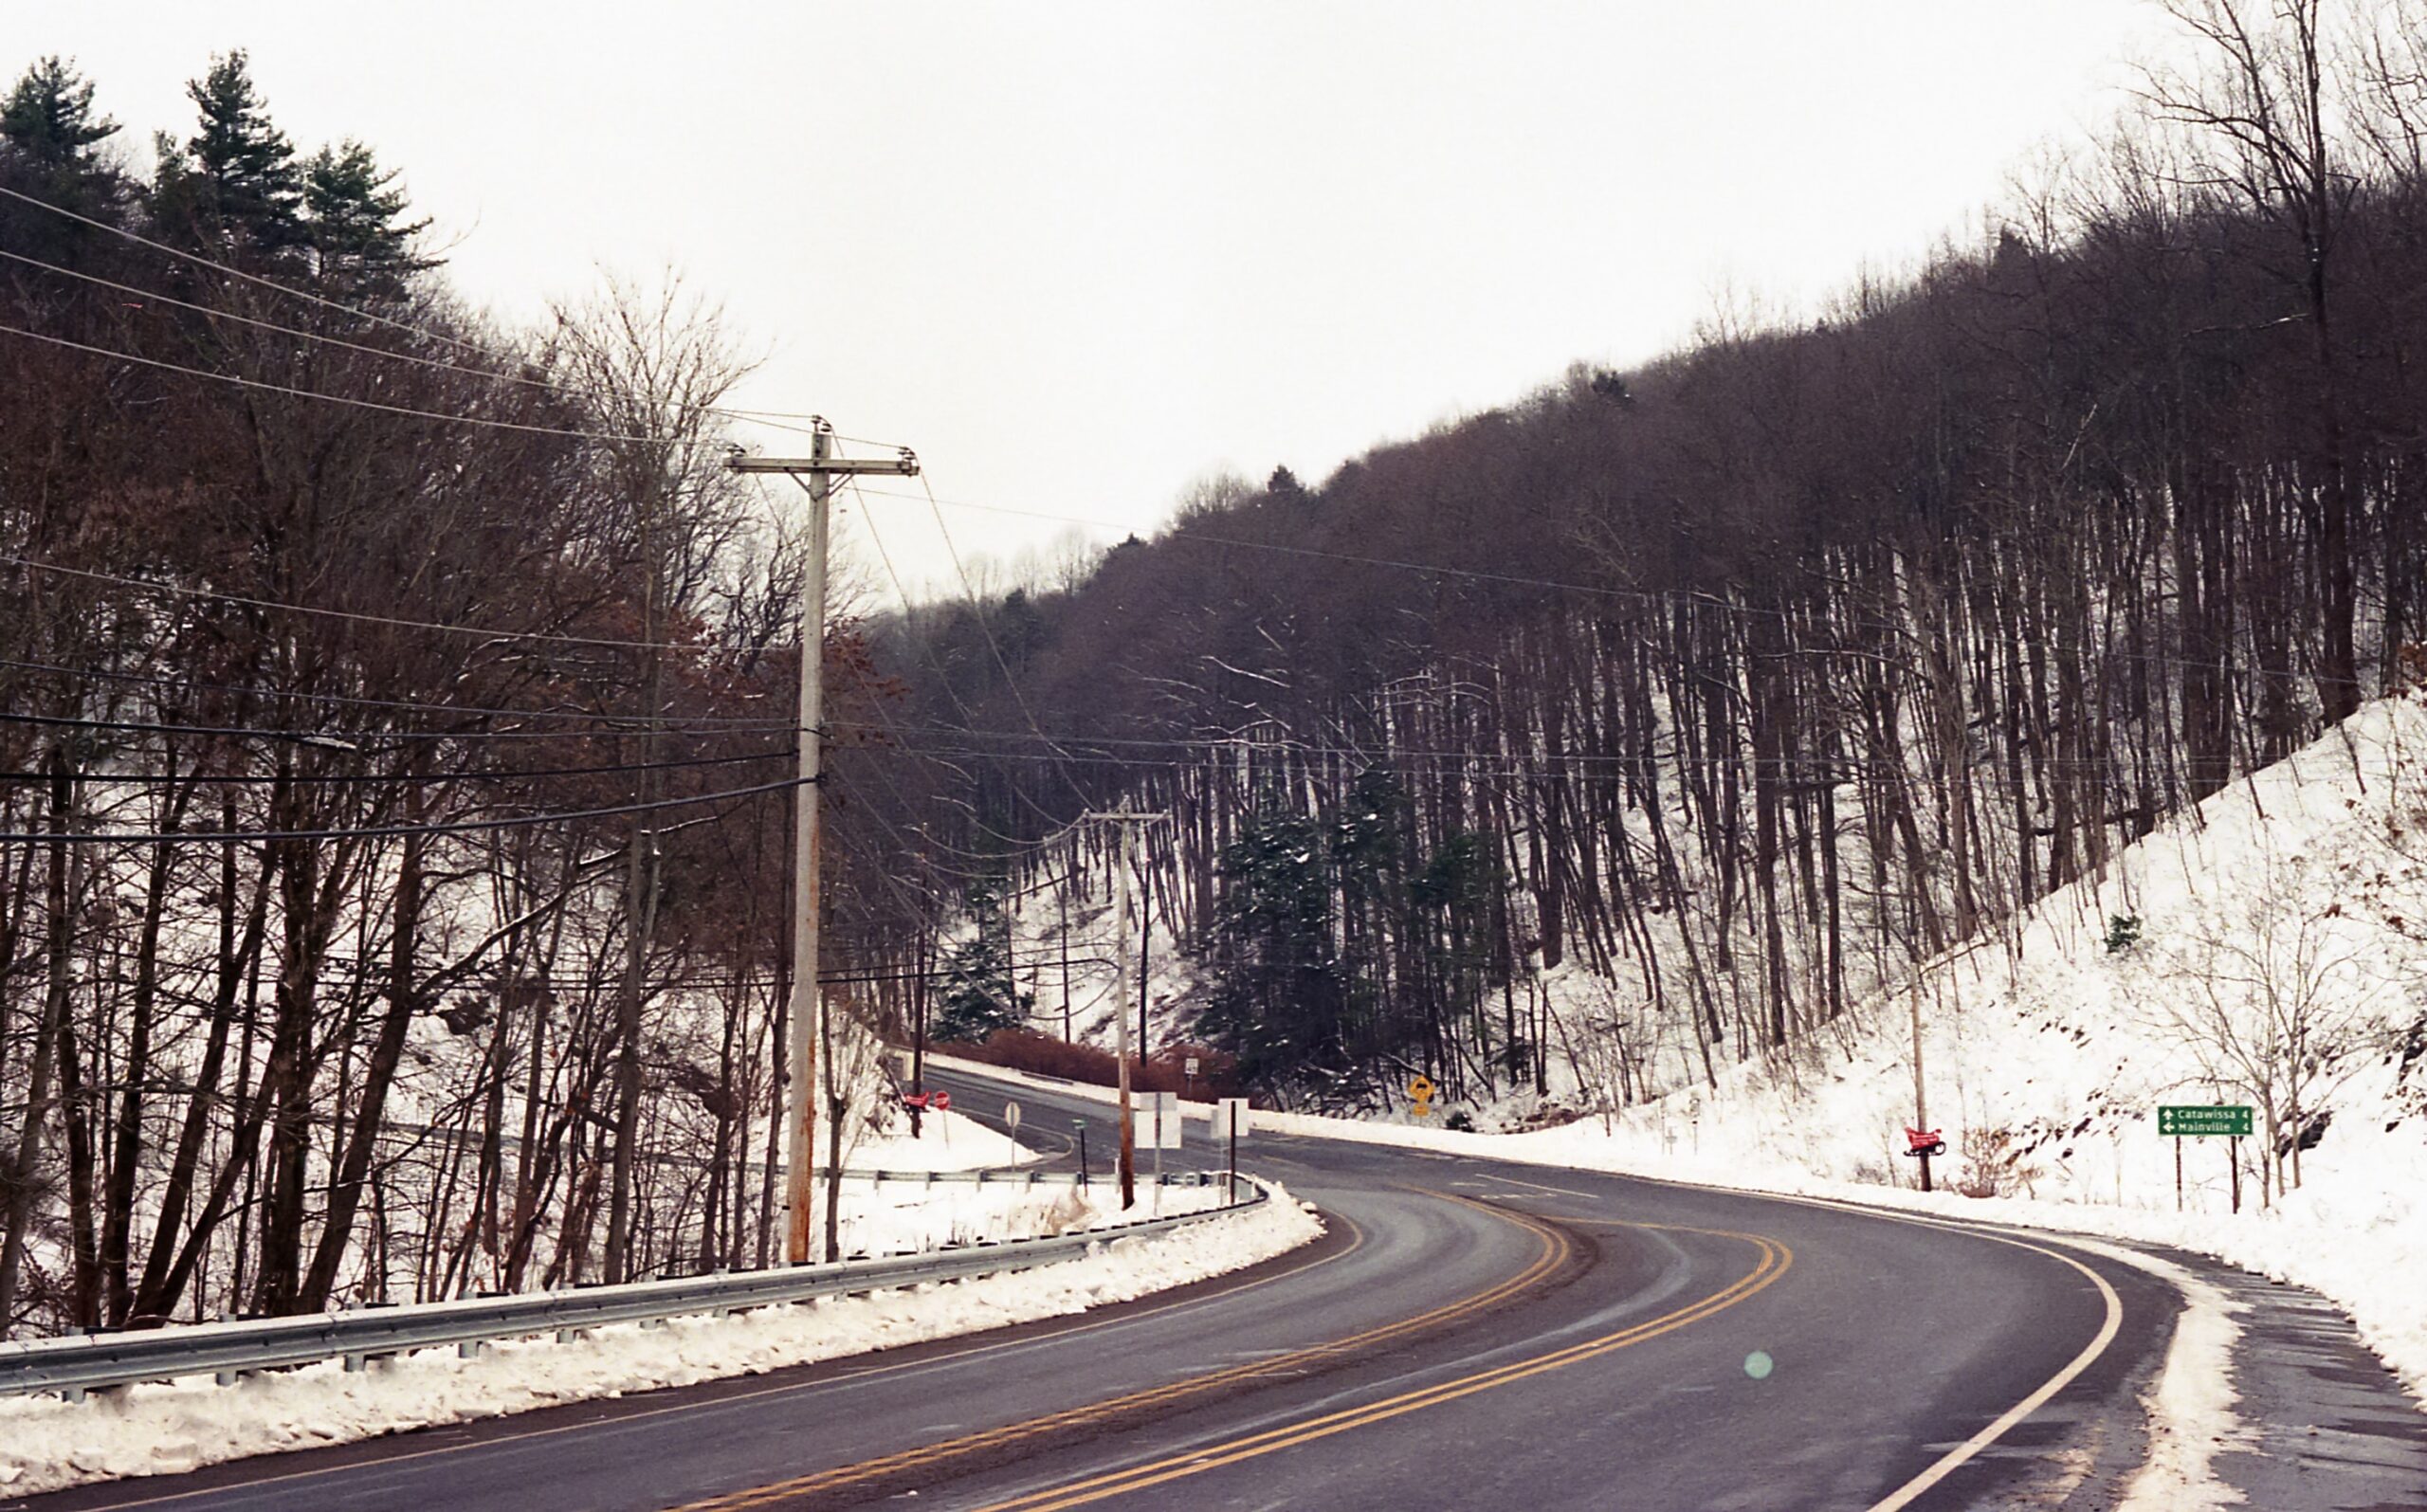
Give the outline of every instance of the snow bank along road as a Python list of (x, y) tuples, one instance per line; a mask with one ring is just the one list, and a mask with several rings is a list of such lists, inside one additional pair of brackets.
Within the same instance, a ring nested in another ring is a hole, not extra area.
[[(2043, 1241), (1821, 1206), (1369, 1145), (1257, 1135), (1242, 1153), (1329, 1215), (1323, 1240), (1258, 1267), (1116, 1309), (862, 1358), (61, 1494), (27, 1504), (46, 1508), (798, 1508), (878, 1503), (1030, 1512), (1073, 1507), (1847, 1508), (2110, 1505), (2146, 1455), (2142, 1397), (2164, 1355), (2181, 1299), (2162, 1279), (2110, 1257)], [(1097, 1152), (1111, 1147), (1104, 1105), (1023, 1085), (1024, 1131), (1049, 1149), (1081, 1118)], [(959, 1071), (940, 1078), (973, 1113), (999, 1108), (1004, 1090)]]

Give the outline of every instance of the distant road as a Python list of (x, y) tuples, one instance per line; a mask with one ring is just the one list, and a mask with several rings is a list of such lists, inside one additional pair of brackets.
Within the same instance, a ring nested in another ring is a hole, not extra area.
[[(1250, 1271), (1096, 1313), (881, 1355), (39, 1498), (27, 1507), (247, 1509), (808, 1508), (868, 1504), (1028, 1512), (1063, 1508), (1598, 1509), (2102, 1507), (2143, 1454), (2138, 1396), (2163, 1350), (2179, 1303), (2170, 1287), (2138, 1269), (2035, 1241), (1820, 1206), (1377, 1146), (1256, 1134), (1242, 1161), (1320, 1205), (1330, 1223), (1323, 1241)], [(1112, 1146), (1103, 1104), (1023, 1084), (1023, 1137), (1057, 1155), (1080, 1119), (1100, 1169)], [(967, 1114), (997, 1116), (1007, 1088), (972, 1073), (933, 1074)], [(1217, 1163), (1201, 1147), (1172, 1165)]]

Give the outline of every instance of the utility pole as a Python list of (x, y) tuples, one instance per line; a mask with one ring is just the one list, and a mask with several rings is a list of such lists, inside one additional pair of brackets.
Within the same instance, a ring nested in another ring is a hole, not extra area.
[[(1916, 1110), (1914, 1127), (1916, 1131), (1927, 1131), (1922, 1018), (1922, 965), (1917, 960), (1909, 1003), (1915, 1103)], [(1920, 1188), (1925, 1193), (1932, 1190), (1929, 1151), (1925, 1147), (1918, 1150)]]
[(1138, 1051), (1141, 1065), (1151, 1054), (1148, 1016), (1148, 1000), (1150, 989), (1151, 917), (1154, 902), (1151, 866), (1141, 870), (1140, 881), (1141, 888), (1139, 966), (1137, 1003), (1138, 1024)]
[(1115, 952), (1117, 977), (1114, 1017), (1117, 1028), (1119, 1121), (1118, 1171), (1123, 1210), (1135, 1205), (1135, 1126), (1132, 1091), (1131, 1050), (1128, 1018), (1130, 953), (1128, 939), (1131, 868), (1134, 863), (1137, 826), (1162, 820), (1165, 815), (1132, 812), (1124, 798), (1122, 810), (1115, 811), (1088, 811), (1082, 816), (1084, 821), (1119, 825), (1121, 836), (1121, 857), (1116, 865), (1117, 897), (1116, 911), (1117, 942)]
[(832, 429), (823, 418), (812, 418), (812, 452), (808, 458), (769, 458), (737, 454), (728, 458), (727, 468), (736, 473), (784, 473), (802, 484), (811, 499), (810, 536), (801, 610), (798, 776), (794, 811), (794, 907), (786, 1102), (786, 1256), (792, 1265), (809, 1262), (812, 1182), (815, 1055), (823, 1006), (818, 975), (820, 785), (822, 781), (823, 631), (826, 613), (830, 498), (833, 477), (868, 474), (915, 477), (920, 469), (915, 456), (905, 447), (894, 458), (850, 459), (832, 456)]

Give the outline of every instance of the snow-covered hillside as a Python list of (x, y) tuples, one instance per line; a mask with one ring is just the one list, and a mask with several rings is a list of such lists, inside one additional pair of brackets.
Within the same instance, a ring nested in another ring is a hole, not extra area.
[[(1496, 1138), (1375, 1129), (1376, 1136), (1736, 1186), (1847, 1196), (2177, 1245), (2315, 1287), (2352, 1312), (2365, 1337), (2420, 1394), (2427, 1389), (2427, 705), (2415, 696), (2375, 702), (2321, 742), (2222, 792), (2121, 855), (2102, 877), (2053, 895), (2004, 929), (1932, 963), (1916, 983), (1860, 1004), (1824, 1045), (1633, 1107), (1613, 1108), (1605, 1090), (1570, 1085), (1559, 1101), (1594, 1111), (1561, 1126)], [(2179, 1211), (2173, 1139), (2158, 1135), (2159, 1105), (2217, 1102), (2255, 1106), (2261, 1134), (2241, 1143), (2241, 1212), (2234, 1213), (2230, 1146), (2223, 1139), (2184, 1139)], [(1935, 1197), (1922, 1200), (1903, 1133), (1915, 1115), (1911, 1015), (1918, 1003), (1928, 1120), (1946, 1139)], [(1486, 1130), (1541, 1119), (1531, 1102), (1471, 1110)], [(1569, 978), (1560, 991), (1580, 995), (1593, 984)], [(2280, 1125), (2269, 1161), (2269, 1106)]]
[[(1467, 1138), (1398, 1119), (1371, 1136), (1734, 1185), (1913, 1201), (1918, 1164), (1903, 1154), (1915, 1112), (1912, 1019), (1918, 1006), (1928, 1123), (1947, 1140), (1930, 1207), (2181, 1245), (2312, 1285), (2346, 1307), (2416, 1390), (2427, 1391), (2427, 1295), (2414, 1276), (2427, 1257), (2427, 703), (2414, 695), (2374, 702), (2314, 746), (2226, 790), (2121, 854), (2098, 877), (2060, 891), (1889, 992), (1868, 997), (1797, 1052), (1748, 1062), (1646, 1102), (1622, 1105), (1615, 1067), (1597, 1084), (1592, 1053), (1554, 1058), (1552, 1094), (1458, 1109), (1489, 1134)], [(2183, 1139), (2181, 1210), (2176, 1206), (2175, 1140), (2157, 1134), (2161, 1104), (2252, 1104), (2260, 1134), (2240, 1143), (2241, 1212), (2235, 1215), (2231, 1148), (2223, 1139)], [(1541, 982), (1571, 1022), (1583, 1023), (1612, 987), (1571, 964)], [(1160, 1019), (1183, 1016), (1192, 977), (1184, 966), (1153, 985)], [(1336, 1120), (1305, 1120), (1308, 1132), (1366, 1133)], [(1073, 954), (1097, 952), (1074, 909)], [(1086, 910), (1086, 924), (1109, 930), (1108, 910)], [(1080, 1037), (1104, 1020), (1079, 1010)]]
[[(1755, 1068), (1613, 1120), (1620, 1137), (1705, 1155), (1789, 1160), (1820, 1175), (1867, 1182), (1911, 1182), (1901, 1132), (1915, 1113), (1910, 1018), (1918, 1006), (1929, 1120), (1951, 1146), (1939, 1174), (1974, 1192), (2173, 1210), (2173, 1143), (2155, 1133), (2159, 1104), (2225, 1102), (2254, 1105), (2261, 1136), (2242, 1144), (2244, 1207), (2281, 1206), (2336, 1225), (2403, 1213), (2427, 1166), (2427, 712), (2415, 701), (2372, 704), (2327, 739), (2219, 794), (2121, 855), (2103, 877), (2055, 893), (2001, 931), (1938, 960), (1907, 990), (1863, 1004), (1838, 1049)], [(2233, 1189), (2226, 1144), (2211, 1139), (2185, 1149), (2183, 1208), (2224, 1211)], [(2297, 1188), (2278, 1200), (2264, 1146), (2270, 1116), (2277, 1125), (2281, 1178)]]

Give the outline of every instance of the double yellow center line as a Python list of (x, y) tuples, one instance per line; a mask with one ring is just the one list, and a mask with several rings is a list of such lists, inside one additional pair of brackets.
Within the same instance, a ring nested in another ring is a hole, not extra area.
[[(1678, 1230), (1742, 1240), (1756, 1246), (1761, 1255), (1757, 1267), (1726, 1287), (1669, 1313), (1578, 1344), (1361, 1406), (1086, 1480), (989, 1504), (978, 1512), (1055, 1512), (1145, 1489), (1422, 1410), (1578, 1363), (1673, 1331), (1736, 1304), (1773, 1284), (1792, 1265), (1792, 1250), (1784, 1244), (1761, 1236), (1722, 1230)], [(1668, 1228), (1660, 1225), (1624, 1225), (1648, 1229)]]
[(1210, 1393), (1266, 1377), (1299, 1374), (1341, 1357), (1459, 1321), (1529, 1289), (1569, 1264), (1576, 1244), (1561, 1232), (1507, 1211), (1466, 1203), (1514, 1222), (1537, 1237), (1540, 1246), (1531, 1263), (1515, 1275), (1474, 1294), (1433, 1309), (1337, 1339), (1054, 1413), (816, 1473), (685, 1504), (674, 1512), (737, 1512), (884, 1480), (954, 1460), (1156, 1411)]

